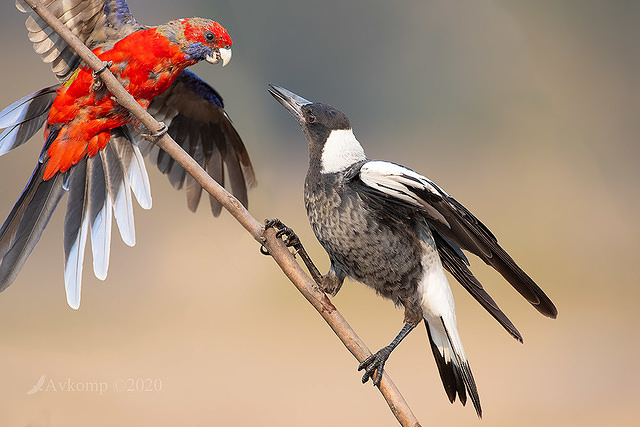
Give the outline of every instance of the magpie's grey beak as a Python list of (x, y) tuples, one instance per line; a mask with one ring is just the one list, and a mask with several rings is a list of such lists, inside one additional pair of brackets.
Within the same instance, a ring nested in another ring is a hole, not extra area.
[(230, 48), (220, 48), (215, 50), (210, 54), (206, 55), (205, 60), (210, 63), (216, 64), (221, 61), (223, 67), (227, 65), (231, 58), (232, 52)]
[(304, 122), (301, 107), (308, 104), (313, 103), (305, 99), (288, 90), (276, 85), (269, 84), (269, 92), (285, 109), (301, 123)]

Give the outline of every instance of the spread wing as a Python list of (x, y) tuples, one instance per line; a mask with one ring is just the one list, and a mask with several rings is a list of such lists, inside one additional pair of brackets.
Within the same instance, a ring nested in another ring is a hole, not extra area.
[[(170, 135), (219, 183), (227, 186), (243, 205), (247, 206), (247, 187), (252, 187), (257, 183), (247, 149), (224, 109), (221, 96), (209, 85), (192, 72), (185, 70), (179, 75), (170, 88), (151, 102), (148, 111), (158, 120), (163, 122), (168, 126)], [(197, 208), (203, 189), (185, 170), (163, 151), (153, 144), (143, 139), (139, 139), (140, 148), (159, 169), (163, 173), (167, 175), (174, 188), (179, 189), (186, 185), (188, 207), (193, 211)], [(214, 198), (210, 197), (211, 209), (216, 216), (220, 213), (221, 205)]]
[[(90, 49), (102, 44), (112, 43), (141, 28), (130, 12), (125, 0), (44, 0), (40, 2), (45, 6), (59, 19)], [(68, 79), (81, 62), (81, 58), (76, 54), (58, 34), (53, 31), (23, 0), (16, 0), (16, 7), (21, 11), (29, 14), (25, 24), (27, 28), (29, 40), (33, 42), (35, 52), (41, 55), (43, 62), (51, 64), (52, 70), (61, 83)]]
[(369, 161), (362, 165), (358, 176), (366, 193), (383, 203), (409, 205), (422, 212), (434, 233), (443, 264), (462, 285), (511, 333), (518, 339), (517, 331), (472, 274), (467, 267), (468, 263), (460, 248), (473, 253), (495, 269), (524, 297), (541, 313), (549, 317), (556, 317), (557, 312), (556, 308), (548, 297), (502, 248), (491, 231), (466, 208), (431, 181), (412, 170), (393, 163), (381, 161)]
[(57, 84), (56, 85), (44, 88), (24, 97), (10, 105), (0, 112), (0, 129), (6, 128), (0, 135), (0, 156), (28, 141), (42, 126), (45, 122), (50, 108), (56, 96), (56, 92), (61, 85)]

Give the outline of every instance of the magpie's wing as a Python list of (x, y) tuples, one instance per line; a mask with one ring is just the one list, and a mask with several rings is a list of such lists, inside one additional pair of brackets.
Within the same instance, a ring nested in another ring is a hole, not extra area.
[[(112, 43), (141, 28), (130, 12), (125, 0), (45, 0), (41, 2), (51, 12), (90, 49), (102, 44)], [(52, 70), (61, 83), (68, 79), (81, 62), (81, 58), (63, 39), (22, 0), (16, 0), (16, 7), (21, 11), (29, 14), (25, 24), (27, 28), (29, 40), (33, 43), (35, 52), (41, 55), (43, 62), (51, 64)]]
[[(248, 206), (247, 187), (253, 187), (256, 183), (254, 171), (247, 151), (242, 140), (224, 109), (222, 98), (214, 89), (192, 72), (185, 70), (176, 79), (169, 89), (155, 98), (148, 107), (148, 111), (158, 120), (166, 124), (173, 139), (188, 153), (221, 185), (225, 185), (225, 168), (228, 186), (243, 205)], [(169, 156), (155, 145), (141, 138), (137, 138), (142, 152), (167, 176), (174, 188), (179, 189), (186, 185), (188, 207), (193, 211), (197, 209), (203, 189), (184, 169)], [(216, 216), (221, 212), (221, 206), (218, 201), (210, 197), (211, 209)]]
[(469, 269), (464, 255), (460, 256), (461, 252), (458, 246), (434, 229), (431, 230), (443, 265), (484, 308), (515, 338), (522, 343), (522, 337), (518, 330), (501, 310), (493, 299), (484, 289), (482, 285)]
[[(467, 209), (430, 180), (412, 170), (390, 162), (380, 161), (369, 161), (361, 167), (359, 177), (366, 190), (375, 197), (410, 205), (422, 211), (430, 226), (447, 239), (452, 252), (448, 254), (458, 259), (455, 267), (446, 261), (445, 265), (459, 281), (460, 274), (454, 273), (455, 268), (465, 264), (455, 249), (455, 245), (476, 255), (499, 272), (505, 279), (543, 315), (554, 318), (557, 316), (557, 309), (548, 297), (502, 248), (490, 230)], [(487, 307), (496, 305), (488, 295), (478, 298), (475, 293), (471, 292), (481, 304), (491, 312)], [(462, 282), (466, 289), (479, 287), (472, 281)], [(441, 258), (446, 258), (446, 250), (440, 249)]]

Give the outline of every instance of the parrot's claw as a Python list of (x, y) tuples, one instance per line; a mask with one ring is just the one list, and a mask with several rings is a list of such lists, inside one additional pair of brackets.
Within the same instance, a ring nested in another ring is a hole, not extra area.
[(92, 74), (93, 78), (96, 79), (98, 78), (101, 73), (108, 69), (113, 65), (113, 61), (107, 61), (109, 62), (103, 61), (102, 63), (102, 67), (97, 70), (94, 70)]
[(101, 90), (104, 85), (101, 79), (100, 78), (100, 74), (111, 67), (113, 65), (113, 61), (103, 61), (102, 63), (102, 67), (97, 70), (92, 71), (92, 76), (94, 80), (94, 82), (92, 85), (92, 89), (95, 91)]
[(162, 122), (158, 122), (161, 126), (159, 130), (154, 133), (146, 133), (148, 132), (141, 133), (141, 136), (148, 140), (152, 141), (153, 142), (157, 140), (163, 136), (168, 132), (168, 127)]

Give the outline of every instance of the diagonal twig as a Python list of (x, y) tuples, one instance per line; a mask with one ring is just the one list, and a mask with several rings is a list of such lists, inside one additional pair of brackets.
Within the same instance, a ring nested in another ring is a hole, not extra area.
[[(233, 195), (229, 193), (204, 171), (168, 134), (165, 133), (154, 142), (180, 164), (210, 194), (219, 201), (222, 205), (251, 235), (256, 241), (264, 246), (287, 277), (320, 314), (345, 346), (355, 357), (360, 362), (370, 355), (370, 351), (325, 294), (317, 287), (315, 283), (301, 268), (285, 244), (275, 236), (276, 231), (271, 229), (265, 230), (262, 226)], [(82, 57), (85, 63), (95, 71), (110, 92), (122, 106), (126, 108), (149, 130), (161, 132), (165, 127), (155, 120), (122, 86), (109, 70), (80, 40), (37, 0), (23, 0)], [(420, 426), (419, 422), (389, 376), (384, 372), (379, 389), (394, 415), (402, 426)]]

